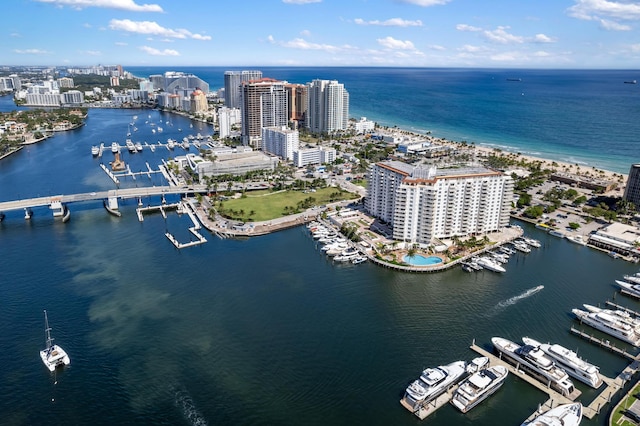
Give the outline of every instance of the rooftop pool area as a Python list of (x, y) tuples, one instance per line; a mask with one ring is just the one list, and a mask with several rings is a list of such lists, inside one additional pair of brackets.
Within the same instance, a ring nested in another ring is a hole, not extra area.
[(444, 262), (441, 258), (437, 256), (430, 256), (426, 257), (421, 255), (417, 255), (411, 256), (405, 255), (402, 260), (406, 263), (412, 266), (426, 266), (438, 264)]

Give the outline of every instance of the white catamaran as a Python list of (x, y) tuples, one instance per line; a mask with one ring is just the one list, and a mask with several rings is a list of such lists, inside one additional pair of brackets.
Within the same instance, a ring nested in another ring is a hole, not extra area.
[(40, 351), (40, 355), (43, 362), (48, 369), (53, 372), (59, 366), (70, 364), (70, 359), (66, 352), (60, 346), (53, 344), (53, 339), (50, 335), (50, 331), (51, 329), (48, 324), (48, 319), (46, 310), (44, 311), (45, 321), (46, 348)]

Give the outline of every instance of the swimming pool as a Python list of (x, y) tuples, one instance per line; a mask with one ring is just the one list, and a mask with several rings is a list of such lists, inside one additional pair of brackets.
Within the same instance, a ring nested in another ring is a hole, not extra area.
[(442, 263), (442, 259), (437, 256), (430, 256), (426, 257), (421, 255), (407, 256), (409, 255), (403, 257), (403, 261), (408, 264), (414, 266), (425, 266), (437, 264)]

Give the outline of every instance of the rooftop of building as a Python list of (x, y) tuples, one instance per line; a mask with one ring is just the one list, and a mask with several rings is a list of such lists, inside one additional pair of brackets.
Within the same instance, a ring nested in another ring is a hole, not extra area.
[[(484, 175), (501, 175), (502, 173), (492, 170), (481, 165), (467, 165), (456, 167), (441, 168), (420, 166), (416, 166), (396, 160), (391, 160), (378, 163), (377, 164), (388, 169), (395, 171), (408, 177), (419, 179), (425, 179), (427, 175), (430, 179), (434, 179), (452, 177), (464, 177)], [(432, 173), (430, 169), (434, 171)]]

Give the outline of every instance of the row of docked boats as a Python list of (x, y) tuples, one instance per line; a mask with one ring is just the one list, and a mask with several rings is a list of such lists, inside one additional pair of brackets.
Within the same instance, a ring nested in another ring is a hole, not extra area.
[(363, 263), (369, 259), (361, 251), (356, 248), (345, 238), (336, 231), (318, 222), (311, 222), (308, 226), (313, 239), (324, 245), (320, 248), (327, 256), (332, 257), (334, 261), (356, 264)]
[(469, 363), (462, 361), (456, 361), (449, 364), (423, 370), (420, 376), (407, 387), (404, 395), (400, 402), (405, 408), (415, 413), (444, 393), (453, 386), (461, 382), (450, 398), (450, 402), (464, 414), (494, 393), (502, 386), (508, 374), (508, 369), (502, 365), (488, 366), (489, 361), (488, 357), (477, 357)]
[(616, 284), (620, 287), (622, 292), (632, 296), (636, 298), (640, 298), (640, 273), (636, 273), (632, 275), (624, 275), (622, 280), (615, 280)]
[[(425, 369), (418, 378), (407, 387), (404, 395), (400, 402), (405, 408), (414, 413), (418, 412), (441, 395), (459, 383), (458, 387), (451, 393), (450, 403), (460, 411), (465, 414), (488, 398), (501, 388), (505, 381), (509, 372), (506, 366), (500, 364), (491, 366), (487, 357), (478, 357), (467, 363), (463, 361), (456, 361), (446, 365)], [(522, 426), (552, 425), (575, 426), (579, 425), (582, 417), (582, 406), (579, 402), (560, 406), (539, 415), (529, 422), (523, 422)], [(561, 423), (553, 423), (559, 419)]]
[(530, 238), (523, 237), (511, 242), (511, 248), (504, 245), (499, 247), (495, 250), (486, 252), (481, 256), (475, 256), (466, 261), (461, 263), (462, 269), (467, 272), (472, 272), (484, 269), (501, 273), (506, 272), (506, 270), (502, 265), (507, 263), (512, 255), (518, 251), (528, 253), (531, 251), (530, 247), (541, 247), (540, 241)]
[(636, 347), (640, 347), (640, 320), (632, 315), (628, 312), (620, 309), (606, 309), (593, 306), (585, 303), (583, 306), (585, 310), (575, 308), (571, 311), (581, 322), (590, 326), (609, 335), (632, 345)]

